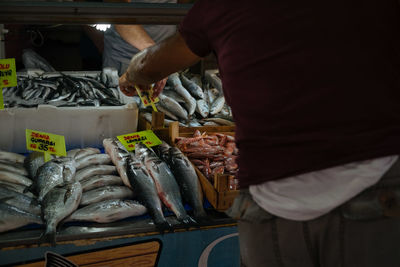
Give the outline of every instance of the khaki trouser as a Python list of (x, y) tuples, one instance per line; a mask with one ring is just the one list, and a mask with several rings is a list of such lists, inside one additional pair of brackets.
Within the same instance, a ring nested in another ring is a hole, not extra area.
[(400, 267), (400, 164), (398, 160), (377, 184), (361, 193), (346, 203), (325, 215), (309, 221), (293, 221), (274, 216), (260, 208), (253, 200), (247, 190), (242, 190), (227, 214), (238, 220), (239, 237), (242, 266), (251, 267), (352, 267)]

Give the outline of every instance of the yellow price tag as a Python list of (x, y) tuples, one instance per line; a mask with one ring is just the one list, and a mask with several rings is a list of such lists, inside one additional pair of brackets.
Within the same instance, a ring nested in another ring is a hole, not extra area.
[(138, 143), (142, 143), (149, 147), (155, 146), (161, 144), (162, 142), (154, 133), (154, 132), (150, 130), (145, 130), (147, 131), (143, 131), (124, 135), (117, 136), (118, 139), (128, 151), (133, 151), (135, 148), (135, 144)]
[(26, 141), (27, 149), (33, 151), (44, 152), (45, 161), (51, 160), (50, 153), (58, 156), (66, 156), (65, 140), (64, 136), (34, 130), (26, 129)]
[(6, 87), (10, 87), (17, 86), (17, 83), (16, 66), (14, 57), (9, 59), (0, 59), (0, 109), (4, 109), (3, 95), (2, 88)]
[(153, 86), (151, 86), (151, 89), (147, 91), (141, 91), (137, 85), (135, 85), (135, 88), (137, 92), (145, 107), (149, 106), (153, 106), (152, 107), (154, 111), (158, 111), (155, 105), (159, 100), (159, 98), (158, 97), (154, 98), (152, 97), (153, 93)]

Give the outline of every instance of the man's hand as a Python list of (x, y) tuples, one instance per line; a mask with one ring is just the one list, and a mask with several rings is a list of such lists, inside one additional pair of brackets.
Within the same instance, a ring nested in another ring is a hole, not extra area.
[(167, 78), (165, 78), (155, 83), (153, 89), (153, 96), (154, 98), (158, 96), (163, 90), (167, 81)]
[(122, 93), (123, 93), (127, 96), (132, 96), (137, 95), (137, 93), (133, 83), (129, 81), (128, 81), (127, 77), (127, 73), (125, 72), (119, 79), (119, 87)]

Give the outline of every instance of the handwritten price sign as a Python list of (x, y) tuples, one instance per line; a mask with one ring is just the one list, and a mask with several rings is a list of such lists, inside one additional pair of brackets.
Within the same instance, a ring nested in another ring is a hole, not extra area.
[(16, 68), (15, 61), (14, 57), (9, 59), (0, 59), (0, 109), (4, 109), (4, 104), (3, 97), (2, 88), (6, 87), (10, 87), (17, 86), (17, 81)]
[(135, 148), (135, 144), (138, 143), (142, 143), (146, 145), (148, 147), (150, 147), (158, 145), (162, 143), (160, 139), (155, 135), (153, 131), (149, 130), (145, 130), (147, 131), (143, 131), (124, 135), (117, 136), (118, 139), (128, 151), (133, 151)]
[(65, 140), (64, 136), (43, 132), (27, 129), (26, 130), (26, 141), (27, 149), (33, 151), (44, 152), (45, 157), (45, 161), (48, 161), (50, 158), (49, 154), (53, 154), (59, 156), (66, 156)]

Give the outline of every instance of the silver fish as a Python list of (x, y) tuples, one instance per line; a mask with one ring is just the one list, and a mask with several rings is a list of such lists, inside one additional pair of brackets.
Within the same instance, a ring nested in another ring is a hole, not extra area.
[(53, 159), (47, 162), (38, 169), (36, 177), (36, 184), (34, 184), (34, 188), (36, 191), (38, 196), (38, 200), (41, 202), (46, 195), (46, 194), (50, 192), (54, 187), (63, 185), (74, 181), (75, 172), (76, 172), (75, 162), (72, 158), (66, 157), (61, 157), (59, 158)]
[(112, 175), (97, 175), (84, 179), (80, 181), (81, 183), (83, 192), (97, 188), (106, 186), (111, 185), (123, 185), (122, 179), (118, 176)]
[(167, 82), (171, 85), (176, 92), (184, 98), (187, 105), (188, 105), (188, 109), (189, 115), (191, 115), (195, 112), (196, 102), (196, 101), (190, 94), (183, 86), (179, 78), (179, 74), (178, 73), (174, 73), (170, 75), (169, 76)]
[(201, 75), (192, 75), (194, 76), (190, 78), (191, 81), (195, 83), (201, 88), (203, 87), (203, 84), (201, 79)]
[(89, 177), (96, 175), (116, 174), (117, 170), (115, 166), (107, 165), (95, 165), (93, 166), (89, 166), (78, 171), (76, 173), (75, 177), (76, 181), (80, 181)]
[(39, 203), (36, 198), (29, 197), (23, 193), (19, 193), (15, 191), (11, 190), (5, 186), (0, 185), (0, 199), (6, 199), (4, 202), (8, 204), (16, 207), (22, 210), (32, 213), (36, 215), (41, 215), (41, 208)]
[(30, 192), (25, 192), (23, 191), (27, 191), (28, 187), (24, 185), (12, 183), (7, 182), (3, 181), (0, 181), (0, 186), (6, 187), (7, 189), (12, 190), (19, 193), (22, 193), (30, 197), (34, 197), (34, 195)]
[(111, 200), (107, 200), (92, 204), (78, 209), (73, 213), (70, 216), (66, 221), (90, 221), (100, 223), (108, 223), (135, 216), (139, 216), (145, 214), (147, 211), (146, 207), (140, 204), (136, 201), (130, 200), (113, 199)]
[(43, 217), (46, 223), (46, 230), (44, 234), (40, 237), (39, 243), (48, 242), (55, 246), (56, 241), (56, 230), (57, 226), (63, 219), (67, 217), (75, 211), (78, 207), (81, 199), (82, 193), (82, 188), (80, 182), (75, 182), (62, 187), (57, 187), (52, 189), (45, 197), (42, 204), (43, 208)]
[[(203, 200), (202, 189), (198, 178), (195, 170), (188, 158), (176, 147), (170, 147), (169, 150), (169, 158), (168, 162), (171, 169), (179, 185), (183, 199), (193, 207), (194, 213), (195, 218), (203, 218), (207, 216), (204, 210), (203, 205)], [(166, 145), (164, 142), (164, 146)]]
[(210, 114), (213, 115), (214, 115), (220, 112), (224, 106), (225, 102), (225, 100), (224, 96), (219, 96), (212, 104), (210, 110)]
[(175, 115), (180, 118), (185, 120), (188, 119), (188, 114), (186, 110), (177, 102), (173, 99), (161, 94), (160, 96), (159, 94), (159, 104), (166, 108), (168, 110)]
[(198, 85), (187, 78), (182, 74), (181, 73), (180, 77), (182, 84), (189, 92), (191, 95), (197, 99), (202, 99), (204, 98), (204, 94), (202, 89)]
[(8, 161), (14, 163), (19, 163), (23, 164), (25, 159), (25, 156), (15, 153), (4, 151), (0, 150), (0, 160), (4, 161)]
[(136, 197), (147, 209), (157, 228), (161, 232), (171, 229), (171, 225), (167, 221), (164, 216), (160, 199), (158, 195), (154, 181), (139, 158), (137, 158), (132, 154), (128, 159), (128, 176), (133, 188)]
[(100, 152), (100, 150), (96, 148), (93, 148), (90, 147), (86, 148), (80, 148), (69, 150), (67, 153), (67, 157), (71, 157), (77, 160), (84, 157), (95, 154), (99, 154)]
[(43, 223), (41, 217), (39, 216), (10, 205), (4, 202), (4, 200), (0, 200), (0, 232), (3, 232), (18, 228), (32, 223), (41, 224)]
[(163, 91), (162, 94), (169, 97), (173, 99), (180, 104), (186, 103), (185, 102), (185, 101), (179, 94), (172, 90), (166, 90), (168, 91)]
[(76, 161), (76, 169), (79, 170), (83, 168), (87, 167), (91, 165), (104, 165), (111, 164), (112, 162), (110, 156), (107, 154), (93, 154), (95, 155), (91, 155), (84, 157), (78, 158)]
[(196, 110), (203, 118), (206, 118), (209, 114), (209, 106), (205, 100), (203, 99), (199, 99), (198, 101), (197, 99)]
[(28, 186), (32, 185), (32, 180), (31, 180), (25, 176), (17, 174), (13, 172), (5, 171), (0, 170), (0, 181), (8, 182), (23, 185)]
[(133, 198), (134, 194), (132, 190), (125, 186), (104, 186), (106, 187), (102, 187), (91, 190), (84, 193), (83, 193), (80, 205), (83, 206), (88, 205), (102, 201), (112, 199), (126, 199)]
[(0, 162), (0, 171), (7, 171), (18, 174), (23, 176), (27, 176), (28, 174), (27, 170), (24, 168), (22, 164), (16, 163), (13, 164), (13, 163)]
[(156, 106), (158, 110), (158, 111), (162, 112), (168, 117), (173, 120), (178, 121), (178, 117), (176, 116), (171, 112), (167, 109), (165, 108), (161, 105), (156, 105)]
[(115, 137), (114, 139), (108, 138), (110, 139), (104, 139), (103, 141), (103, 145), (107, 154), (110, 156), (112, 161), (115, 166), (118, 173), (122, 180), (125, 185), (131, 188), (131, 185), (128, 178), (127, 173), (127, 158), (129, 154), (128, 152)]
[[(36, 176), (37, 170), (45, 163), (44, 158), (44, 154), (45, 153), (41, 152), (34, 151), (27, 156), (24, 161), (24, 165), (28, 172), (31, 179), (34, 179)], [(51, 156), (51, 158), (55, 158), (55, 155), (50, 154)]]
[(226, 119), (220, 118), (207, 118), (202, 120), (208, 122), (213, 122), (219, 124), (217, 125), (233, 126), (235, 125), (235, 123)]
[(150, 175), (153, 179), (157, 189), (158, 195), (165, 206), (169, 208), (176, 216), (178, 220), (185, 224), (195, 223), (192, 218), (188, 216), (183, 206), (179, 187), (171, 171), (168, 167), (166, 163), (159, 158), (154, 152), (148, 149), (144, 144), (138, 143), (135, 148), (135, 154), (138, 158), (143, 160), (145, 166)]

